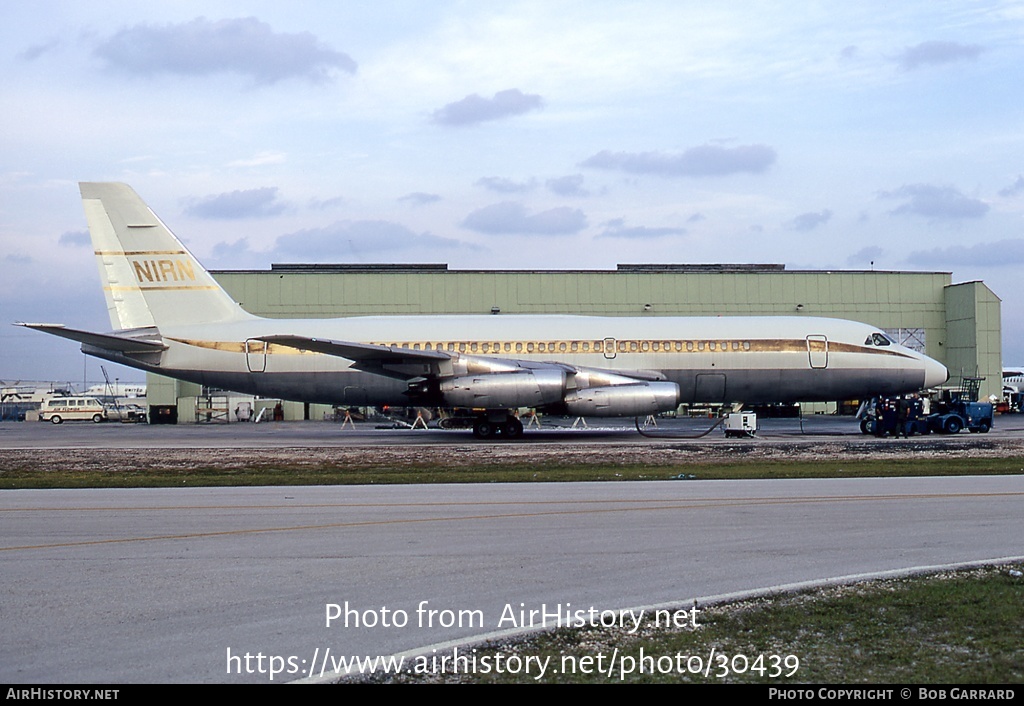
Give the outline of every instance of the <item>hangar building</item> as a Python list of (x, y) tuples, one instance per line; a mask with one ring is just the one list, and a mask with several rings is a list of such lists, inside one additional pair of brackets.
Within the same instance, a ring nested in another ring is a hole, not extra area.
[[(799, 315), (844, 318), (874, 324), (905, 345), (924, 352), (949, 367), (952, 385), (963, 375), (984, 375), (983, 396), (1001, 393), (1000, 300), (981, 280), (954, 284), (949, 272), (847, 271), (788, 270), (781, 264), (621, 264), (614, 270), (454, 270), (445, 265), (274, 264), (269, 270), (235, 270), (211, 272), (224, 289), (249, 312), (271, 318), (324, 318), (366, 315), (509, 314), (574, 314), (612, 316), (676, 316)], [(199, 386), (150, 374), (148, 382), (148, 404), (176, 408), (180, 421), (193, 421), (197, 396), (203, 394)], [(286, 402), (286, 418), (320, 418), (324, 411)]]

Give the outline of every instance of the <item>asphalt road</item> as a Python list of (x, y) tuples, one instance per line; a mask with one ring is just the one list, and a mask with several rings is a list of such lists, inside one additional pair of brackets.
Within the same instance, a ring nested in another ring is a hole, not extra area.
[[(1024, 475), (994, 477), (361, 487), (7, 491), (0, 493), (0, 626), (0, 683), (268, 682), (271, 665), (295, 674), (276, 673), (275, 682), (303, 676), (326, 655), (383, 655), (514, 626), (500, 619), (505, 608), (541, 609), (541, 604), (605, 610), (664, 603), (688, 605), (697, 598), (806, 581), (1024, 555)], [(327, 604), (347, 604), (354, 620), (375, 622), (375, 627), (325, 626)], [(440, 622), (465, 610), (463, 626), (420, 625), (422, 604)]]
[[(259, 448), (429, 445), (442, 446), (461, 444), (487, 445), (502, 442), (476, 441), (470, 431), (427, 429), (380, 430), (376, 423), (362, 423), (342, 429), (338, 423), (310, 422), (159, 425), (79, 422), (57, 425), (35, 422), (2, 422), (0, 426), (0, 448), (14, 449), (106, 448)], [(639, 434), (632, 419), (591, 419), (587, 428), (571, 428), (574, 420), (548, 417), (540, 429), (528, 428), (523, 438), (513, 444), (537, 445), (549, 443), (618, 444), (657, 444), (673, 440), (656, 437), (693, 437), (709, 429), (714, 420), (702, 419), (660, 419), (659, 426), (647, 428), (650, 438)], [(819, 414), (802, 420), (760, 418), (757, 438), (748, 440), (751, 444), (782, 444), (825, 438), (841, 439), (856, 444), (891, 446), (895, 440), (874, 438), (860, 433), (857, 419)], [(1024, 439), (1024, 414), (998, 416), (989, 434), (932, 435), (914, 438), (936, 445), (953, 441), (995, 442)], [(730, 443), (719, 428), (700, 438), (701, 443)]]

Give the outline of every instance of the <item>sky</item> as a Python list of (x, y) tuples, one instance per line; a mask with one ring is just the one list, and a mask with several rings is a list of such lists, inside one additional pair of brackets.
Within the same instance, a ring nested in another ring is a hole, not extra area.
[[(1002, 300), (1004, 362), (1024, 362), (1024, 99), (1024, 4), (1017, 2), (832, 2), (544, 1), (240, 2), (70, 2), (0, 3), (0, 66), (4, 109), (0, 113), (0, 321), (58, 322), (99, 331), (110, 329), (76, 182), (127, 181), (207, 267), (222, 269), (267, 268), (272, 263), (447, 263), (455, 269), (613, 269), (619, 263), (783, 263), (789, 269), (866, 269), (952, 272), (954, 282), (983, 279)], [(100, 380), (99, 361), (86, 362), (75, 344), (11, 326), (0, 332), (0, 380)], [(143, 374), (106, 363), (120, 379), (142, 380)]]

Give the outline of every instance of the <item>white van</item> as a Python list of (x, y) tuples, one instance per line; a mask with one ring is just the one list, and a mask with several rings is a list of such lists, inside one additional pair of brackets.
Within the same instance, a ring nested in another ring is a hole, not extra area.
[(39, 420), (44, 421), (48, 420), (54, 424), (59, 424), (66, 420), (90, 420), (96, 423), (106, 421), (106, 415), (104, 407), (98, 399), (87, 397), (61, 397), (48, 400), (40, 409)]

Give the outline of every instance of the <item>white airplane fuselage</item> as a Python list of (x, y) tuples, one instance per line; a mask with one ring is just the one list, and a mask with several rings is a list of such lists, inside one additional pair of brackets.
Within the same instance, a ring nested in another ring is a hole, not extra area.
[[(684, 403), (753, 403), (840, 400), (916, 391), (941, 384), (948, 376), (944, 365), (898, 344), (870, 325), (839, 319), (807, 317), (614, 317), (527, 315), (354, 317), (341, 319), (265, 319), (244, 312), (129, 187), (122, 184), (82, 183), (82, 196), (114, 331), (102, 335), (51, 324), (24, 325), (81, 342), (86, 353), (140, 369), (214, 387), (263, 396), (336, 405), (428, 405), (480, 409), (482, 418), (501, 419), (511, 408), (524, 407), (594, 416), (636, 416), (671, 410)], [(504, 434), (516, 436), (523, 428), (509, 415)], [(476, 429), (478, 437), (495, 433), (486, 425)]]
[(257, 395), (328, 404), (397, 405), (414, 403), (403, 380), (354, 369), (351, 360), (262, 341), (264, 337), (282, 334), (344, 340), (417, 351), (440, 350), (452, 354), (452, 375), (510, 374), (515, 370), (505, 360), (623, 372), (650, 371), (679, 386), (678, 403), (827, 401), (918, 390), (943, 383), (947, 376), (943, 365), (893, 343), (887, 346), (863, 345), (878, 329), (846, 320), (805, 317), (644, 318), (498, 315), (494, 316), (369, 317), (294, 320), (258, 319), (214, 325), (160, 327), (166, 350), (154, 363), (96, 348), (85, 352), (136, 367), (188, 381)]

